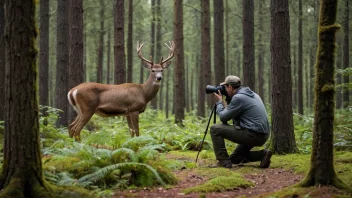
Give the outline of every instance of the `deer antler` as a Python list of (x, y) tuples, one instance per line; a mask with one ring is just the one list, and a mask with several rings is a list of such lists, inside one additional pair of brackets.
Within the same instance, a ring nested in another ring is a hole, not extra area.
[(164, 61), (162, 56), (161, 61), (160, 65), (162, 65), (166, 62), (170, 60), (172, 57), (173, 59), (174, 54), (175, 44), (173, 41), (169, 41), (169, 46), (166, 42), (165, 45), (170, 49), (168, 57), (167, 57)]
[(140, 44), (142, 43), (138, 42), (137, 47), (137, 51), (139, 58), (140, 58), (144, 61), (152, 65), (153, 65), (153, 61), (148, 60), (144, 58), (141, 50), (144, 44), (145, 43)]

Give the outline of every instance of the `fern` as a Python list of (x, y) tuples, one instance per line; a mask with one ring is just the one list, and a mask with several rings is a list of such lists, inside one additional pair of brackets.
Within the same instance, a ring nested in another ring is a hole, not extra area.
[(137, 136), (139, 137), (135, 137), (128, 140), (124, 143), (123, 142), (122, 147), (128, 148), (134, 150), (134, 151), (138, 151), (140, 148), (148, 145), (152, 145), (157, 144), (157, 141), (153, 138), (150, 136)]
[(91, 174), (86, 175), (78, 179), (78, 183), (79, 183), (83, 184), (92, 182), (93, 183), (99, 180), (101, 180), (108, 174), (116, 169), (126, 169), (133, 170), (139, 167), (140, 168), (145, 168), (150, 171), (154, 175), (158, 182), (164, 186), (165, 186), (165, 184), (163, 180), (161, 178), (156, 170), (152, 167), (146, 164), (141, 163), (129, 162), (127, 163), (122, 163), (110, 165), (100, 169)]
[(111, 156), (112, 154), (112, 160), (115, 162), (128, 162), (126, 161), (131, 160), (133, 162), (137, 162), (138, 160), (136, 154), (132, 149), (126, 148), (120, 148), (115, 150), (113, 150)]

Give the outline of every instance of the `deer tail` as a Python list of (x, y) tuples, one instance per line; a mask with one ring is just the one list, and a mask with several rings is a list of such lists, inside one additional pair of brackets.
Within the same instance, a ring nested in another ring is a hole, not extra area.
[(74, 107), (76, 106), (76, 95), (78, 90), (76, 88), (72, 93), (72, 90), (69, 91), (67, 96), (68, 98), (69, 103)]

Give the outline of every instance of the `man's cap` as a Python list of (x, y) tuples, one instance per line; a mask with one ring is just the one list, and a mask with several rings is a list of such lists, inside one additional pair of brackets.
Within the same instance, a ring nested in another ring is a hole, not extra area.
[(224, 82), (220, 83), (220, 85), (226, 85), (224, 84), (232, 85), (236, 84), (241, 85), (241, 81), (239, 77), (232, 75), (226, 77)]

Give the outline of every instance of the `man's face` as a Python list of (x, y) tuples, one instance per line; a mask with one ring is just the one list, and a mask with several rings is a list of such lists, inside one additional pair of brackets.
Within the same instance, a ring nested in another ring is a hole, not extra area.
[(235, 91), (235, 89), (230, 85), (225, 84), (225, 88), (227, 93), (229, 97), (232, 97), (234, 95)]

